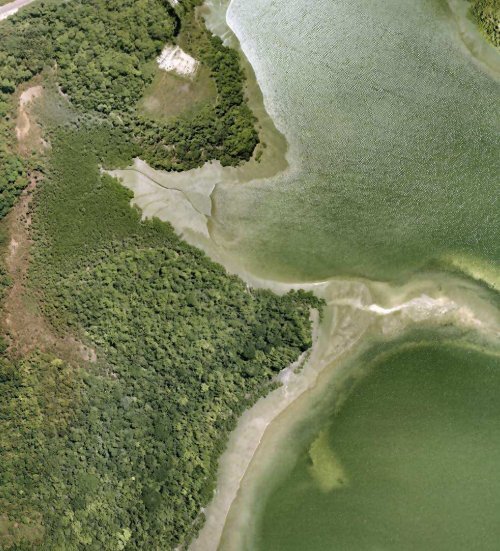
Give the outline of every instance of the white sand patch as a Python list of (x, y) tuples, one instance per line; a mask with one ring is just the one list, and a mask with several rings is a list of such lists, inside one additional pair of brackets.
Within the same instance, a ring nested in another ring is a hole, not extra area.
[(6, 19), (12, 15), (14, 15), (18, 10), (18, 8), (13, 8), (11, 9), (0, 13), (0, 20)]
[(199, 65), (199, 62), (191, 56), (185, 52), (178, 46), (166, 45), (157, 59), (158, 64), (160, 68), (168, 72), (174, 72), (181, 76), (193, 77), (195, 75)]

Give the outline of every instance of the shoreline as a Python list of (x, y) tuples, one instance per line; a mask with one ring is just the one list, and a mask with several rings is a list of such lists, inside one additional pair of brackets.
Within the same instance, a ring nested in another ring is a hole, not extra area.
[(500, 57), (496, 48), (488, 42), (481, 32), (478, 26), (469, 16), (469, 12), (470, 4), (465, 0), (447, 0), (448, 6), (456, 23), (458, 34), (463, 45), (468, 54), (474, 62), (496, 80), (500, 80)]
[[(417, 274), (401, 285), (350, 278), (311, 282), (284, 282), (257, 277), (242, 266), (237, 258), (232, 257), (217, 244), (210, 230), (214, 208), (213, 194), (220, 183), (230, 182), (234, 185), (262, 177), (251, 172), (255, 169), (265, 173), (268, 169), (264, 159), (261, 164), (251, 161), (242, 167), (223, 169), (216, 163), (210, 163), (199, 169), (175, 174), (153, 170), (140, 160), (136, 160), (134, 167), (124, 171), (112, 171), (111, 174), (122, 179), (125, 186), (134, 191), (133, 203), (141, 209), (144, 217), (156, 216), (171, 223), (177, 233), (190, 244), (201, 249), (213, 260), (224, 266), (227, 271), (237, 275), (253, 288), (267, 288), (281, 295), (292, 289), (310, 290), (327, 301), (324, 318), (318, 327), (314, 347), (298, 374), (288, 367), (282, 373), (283, 385), (258, 401), (241, 416), (219, 461), (215, 496), (204, 510), (206, 520), (198, 536), (188, 548), (193, 551), (214, 551), (218, 549), (232, 508), (242, 487), (251, 484), (247, 481), (254, 471), (258, 455), (265, 455), (262, 446), (268, 436), (293, 424), (295, 415), (310, 394), (321, 391), (323, 381), (337, 377), (341, 379), (345, 359), (355, 354), (360, 346), (367, 345), (375, 338), (394, 339), (415, 325), (440, 326), (450, 324), (476, 332), (484, 331), (493, 338), (498, 338), (498, 312), (481, 298), (481, 293), (473, 284), (449, 273), (436, 277), (432, 274)], [(207, 25), (214, 32), (240, 49), (244, 63), (250, 65), (227, 22), (221, 24), (219, 11)], [(230, 2), (218, 1), (218, 9), (228, 8)], [(260, 107), (269, 119), (263, 98)], [(287, 161), (282, 170), (292, 170)], [(285, 138), (272, 124), (276, 133)], [(475, 316), (478, 310), (482, 317)]]
[[(459, 304), (456, 299), (463, 291), (455, 281), (448, 294), (455, 297), (431, 296), (439, 286), (436, 282), (423, 280), (410, 282), (398, 289), (382, 283), (374, 283), (372, 288), (361, 282), (332, 280), (321, 284), (300, 286), (326, 299), (327, 305), (310, 354), (299, 374), (288, 372), (282, 386), (262, 398), (241, 416), (219, 461), (216, 492), (213, 499), (205, 510), (206, 521), (197, 538), (188, 548), (192, 551), (214, 551), (218, 549), (226, 529), (237, 536), (250, 519), (245, 516), (245, 505), (236, 505), (243, 487), (250, 501), (252, 484), (249, 479), (258, 480), (267, 454), (272, 462), (272, 453), (266, 453), (266, 446), (275, 449), (279, 433), (285, 435), (305, 412), (314, 407), (314, 397), (320, 394), (337, 379), (341, 386), (344, 376), (352, 376), (355, 370), (349, 368), (349, 360), (376, 340), (392, 340), (402, 336), (413, 327), (442, 327), (451, 324), (456, 328), (484, 335), (487, 341), (496, 341), (500, 337), (498, 311), (483, 302), (475, 306)], [(232, 512), (236, 517), (236, 526), (226, 524)], [(484, 310), (484, 316), (480, 318), (473, 313), (477, 309)], [(383, 305), (372, 302), (376, 294)], [(468, 296), (465, 303), (473, 302), (474, 296)], [(274, 287), (279, 286), (283, 292), (283, 284), (274, 283)], [(239, 550), (238, 545), (227, 549)], [(237, 512), (233, 511), (232, 506), (237, 506)]]
[[(293, 402), (288, 409), (276, 418), (266, 431), (246, 473), (242, 480), (239, 491), (227, 518), (218, 545), (207, 548), (211, 551), (241, 551), (241, 549), (250, 549), (259, 526), (259, 521), (254, 512), (260, 511), (269, 494), (293, 468), (296, 450), (300, 449), (303, 429), (333, 402), (336, 408), (340, 408), (348, 397), (351, 389), (366, 375), (365, 365), (361, 362), (371, 350), (390, 345), (391, 354), (408, 347), (416, 347), (430, 343), (425, 338), (420, 340), (410, 331), (399, 339), (384, 341), (374, 338), (367, 341), (365, 336), (364, 344), (345, 357), (337, 368), (320, 374), (316, 385)], [(440, 344), (500, 357), (500, 347), (490, 348), (475, 344), (474, 339), (463, 339), (455, 336), (441, 339)], [(285, 450), (280, 456), (279, 472), (276, 473), (276, 450)], [(271, 480), (271, 484), (266, 483)]]
[[(244, 515), (236, 521), (236, 527), (226, 524), (242, 487), (251, 486), (248, 478), (258, 478), (257, 456), (266, 455), (265, 444), (280, 430), (286, 432), (301, 415), (296, 415), (310, 395), (321, 393), (324, 381), (338, 378), (341, 382), (346, 360), (375, 339), (395, 339), (413, 327), (440, 327), (451, 325), (457, 329), (485, 335), (487, 339), (499, 339), (499, 315), (475, 285), (451, 274), (415, 274), (401, 285), (351, 278), (334, 278), (324, 281), (287, 283), (255, 276), (216, 242), (210, 229), (215, 220), (213, 195), (221, 184), (238, 184), (259, 179), (271, 173), (293, 170), (288, 160), (290, 149), (281, 142), (282, 160), (273, 167), (269, 153), (259, 164), (253, 159), (241, 167), (223, 169), (218, 163), (210, 163), (192, 171), (172, 174), (154, 170), (137, 158), (133, 168), (109, 173), (122, 179), (124, 185), (134, 192), (132, 203), (139, 206), (145, 218), (155, 216), (171, 223), (178, 234), (190, 244), (201, 249), (213, 260), (224, 266), (227, 271), (240, 277), (251, 287), (269, 289), (279, 294), (295, 289), (310, 290), (327, 301), (324, 318), (318, 326), (313, 348), (298, 374), (290, 366), (280, 373), (283, 385), (259, 400), (240, 417), (219, 460), (215, 496), (203, 511), (206, 520), (198, 536), (188, 548), (193, 551), (217, 551), (226, 528), (238, 535), (238, 521), (242, 526), (250, 520)], [(204, 15), (208, 28), (242, 53), (243, 64), (251, 68), (253, 93), (249, 93), (249, 105), (262, 110), (258, 118), (272, 123), (266, 128), (286, 142), (265, 108), (265, 101), (254, 72), (229, 24), (221, 15), (230, 7), (231, 1), (217, 0), (203, 6)], [(242, 513), (238, 504), (236, 516)]]
[(18, 10), (30, 4), (36, 0), (14, 0), (14, 1), (4, 5), (0, 7), (0, 21), (4, 20), (18, 12)]

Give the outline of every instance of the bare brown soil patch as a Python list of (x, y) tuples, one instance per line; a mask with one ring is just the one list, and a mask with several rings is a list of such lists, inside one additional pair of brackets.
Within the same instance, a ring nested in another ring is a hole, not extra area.
[[(22, 357), (36, 350), (54, 354), (68, 361), (73, 360), (89, 362), (95, 362), (97, 358), (95, 351), (70, 336), (62, 337), (57, 334), (43, 315), (33, 291), (28, 286), (27, 279), (30, 257), (31, 239), (30, 235), (31, 217), (31, 205), (34, 191), (43, 176), (39, 173), (31, 173), (29, 184), (2, 224), (7, 231), (9, 242), (5, 255), (5, 265), (12, 283), (7, 292), (3, 306), (3, 313), (0, 326), (9, 346), (9, 354), (15, 357)], [(44, 88), (36, 82), (20, 94), (16, 131), (20, 153), (28, 157), (31, 153), (43, 151), (48, 145), (43, 139), (41, 127), (37, 122), (32, 110), (34, 101), (42, 97)]]
[(70, 336), (62, 337), (56, 334), (41, 312), (34, 293), (27, 284), (27, 274), (29, 266), (31, 241), (30, 233), (31, 217), (31, 204), (34, 191), (41, 178), (41, 174), (33, 174), (29, 184), (22, 194), (17, 203), (6, 218), (5, 222), (10, 240), (5, 260), (5, 264), (12, 283), (5, 298), (2, 325), (3, 332), (7, 337), (9, 345), (9, 353), (15, 357), (21, 357), (27, 355), (36, 350), (54, 354), (68, 360), (96, 362), (97, 357), (96, 352)]
[(43, 95), (43, 87), (40, 85), (34, 85), (22, 92), (19, 97), (19, 103), (16, 127), (16, 134), (20, 154), (27, 155), (34, 151), (38, 152), (43, 150), (46, 144), (42, 137), (42, 131), (32, 114), (32, 108), (35, 101)]
[(55, 339), (42, 316), (37, 311), (35, 302), (29, 299), (26, 289), (26, 279), (29, 262), (29, 254), (30, 246), (29, 229), (31, 222), (30, 206), (33, 192), (37, 184), (38, 177), (33, 175), (29, 185), (22, 194), (17, 203), (6, 218), (6, 223), (10, 240), (5, 262), (8, 273), (13, 282), (7, 294), (4, 305), (3, 329), (9, 340), (9, 350), (12, 354), (21, 356), (27, 354), (37, 348), (45, 351), (55, 346)]

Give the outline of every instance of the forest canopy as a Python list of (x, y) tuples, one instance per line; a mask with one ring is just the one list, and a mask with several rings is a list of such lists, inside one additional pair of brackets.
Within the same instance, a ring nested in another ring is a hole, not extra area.
[(500, 47), (500, 0), (470, 0), (471, 4), (470, 10), (473, 17), (483, 32), (487, 37), (495, 46)]
[[(114, 178), (99, 173), (99, 164), (124, 160), (130, 152), (119, 133), (100, 129), (57, 131), (46, 179), (36, 198), (34, 217), (34, 255), (30, 277), (45, 315), (61, 334), (75, 334), (95, 349), (99, 360), (85, 368), (69, 367), (65, 362), (38, 354), (16, 362), (4, 357), (0, 382), (2, 431), (0, 451), (5, 474), (0, 497), (0, 509), (34, 536), (26, 548), (106, 550), (125, 549), (173, 549), (191, 539), (203, 521), (201, 509), (212, 498), (218, 458), (239, 415), (259, 397), (273, 388), (275, 375), (311, 346), (310, 308), (321, 308), (321, 302), (310, 294), (296, 292), (280, 297), (268, 291), (248, 290), (242, 281), (178, 238), (169, 225), (155, 220), (142, 222), (138, 212), (129, 206), (130, 194)], [(19, 426), (20, 407), (26, 408)]]
[[(186, 0), (175, 12), (166, 0), (72, 0), (62, 3), (38, 3), (0, 24), (0, 106), (4, 111), (0, 140), (0, 218), (11, 208), (35, 168), (33, 158), (20, 158), (13, 143), (15, 102), (19, 87), (36, 77), (48, 87), (55, 81), (60, 102), (70, 102), (65, 113), (43, 121), (44, 136), (50, 143), (35, 167), (44, 174), (32, 204), (30, 233), (31, 257), (26, 285), (31, 308), (39, 312), (58, 339), (83, 344), (92, 353), (77, 360), (44, 348), (25, 354), (13, 353), (12, 335), (7, 332), (0, 339), (0, 549), (61, 551), (138, 549), (165, 550), (187, 546), (204, 521), (202, 509), (212, 498), (218, 460), (240, 413), (276, 386), (276, 375), (311, 346), (310, 308), (321, 308), (322, 302), (309, 293), (293, 292), (281, 297), (265, 290), (253, 290), (176, 236), (171, 226), (158, 220), (142, 221), (139, 211), (130, 207), (131, 193), (99, 169), (126, 166), (139, 154), (154, 166), (178, 170), (194, 167), (212, 158), (231, 165), (249, 159), (257, 142), (254, 118), (244, 99), (244, 77), (237, 54), (208, 33), (195, 14), (196, 3)], [(140, 114), (136, 106), (152, 76), (150, 65), (165, 43), (178, 41), (181, 32), (189, 50), (209, 69), (217, 89), (216, 102), (187, 117), (162, 122)], [(8, 294), (12, 281), (4, 266), (0, 266), (0, 299)]]
[[(14, 93), (18, 85), (49, 69), (53, 71), (61, 93), (66, 95), (75, 106), (85, 113), (98, 115), (103, 120), (126, 131), (141, 147), (144, 158), (155, 167), (171, 170), (182, 170), (198, 166), (209, 160), (218, 159), (225, 165), (235, 165), (250, 158), (258, 142), (254, 116), (246, 104), (244, 96), (245, 77), (240, 67), (238, 54), (209, 33), (196, 13), (196, 3), (185, 2), (176, 12), (167, 0), (71, 0), (67, 2), (35, 4), (0, 24), (0, 106)], [(141, 115), (137, 105), (145, 89), (152, 81), (151, 65), (166, 43), (175, 42), (182, 32), (187, 37), (188, 47), (210, 71), (217, 88), (217, 104), (205, 108), (191, 117), (180, 117), (170, 122), (155, 120)]]

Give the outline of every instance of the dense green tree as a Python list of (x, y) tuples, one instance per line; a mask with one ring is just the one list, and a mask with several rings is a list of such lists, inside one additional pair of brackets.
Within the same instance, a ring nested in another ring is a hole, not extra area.
[(500, 0), (470, 0), (471, 4), (471, 13), (474, 18), (484, 33), (495, 46), (500, 47)]
[[(275, 375), (311, 345), (309, 310), (322, 304), (309, 293), (291, 293), (281, 298), (267, 291), (251, 291), (238, 279), (178, 238), (170, 226), (157, 220), (141, 221), (140, 213), (129, 206), (131, 195), (116, 180), (100, 172), (100, 167), (126, 166), (139, 154), (155, 166), (180, 171), (214, 158), (229, 166), (250, 158), (258, 139), (244, 96), (245, 79), (236, 53), (208, 33), (194, 13), (200, 0), (185, 0), (174, 10), (167, 0), (72, 0), (62, 3), (36, 3), (0, 24), (0, 218), (6, 214), (26, 184), (29, 163), (17, 157), (12, 139), (16, 89), (37, 75), (49, 76), (71, 103), (73, 114), (63, 125), (44, 127), (51, 144), (44, 167), (45, 177), (33, 201), (32, 247), (29, 286), (46, 318), (58, 334), (76, 336), (98, 353), (96, 363), (69, 362), (38, 351), (25, 358), (9, 358), (6, 339), (0, 339), (0, 549), (78, 550), (173, 549), (190, 541), (203, 522), (202, 508), (213, 495), (217, 462), (240, 413), (275, 386)], [(178, 40), (181, 32), (184, 46), (209, 69), (217, 87), (217, 102), (188, 117), (162, 123), (139, 115), (135, 106), (152, 77), (151, 64), (165, 43)], [(11, 281), (0, 265), (0, 300)]]
[[(130, 195), (116, 180), (99, 172), (99, 165), (127, 163), (135, 151), (118, 129), (96, 128), (54, 132), (46, 178), (35, 199), (33, 221), (34, 246), (30, 280), (39, 297), (41, 308), (58, 332), (77, 335), (97, 351), (98, 362), (82, 368), (39, 354), (14, 363), (2, 359), (0, 374), (0, 460), (4, 466), (0, 497), (0, 508), (8, 513), (9, 521), (23, 527), (17, 542), (25, 538), (24, 549), (104, 550), (127, 549), (173, 549), (190, 541), (203, 521), (201, 510), (213, 494), (218, 459), (240, 413), (275, 386), (275, 375), (311, 345), (309, 310), (322, 304), (311, 295), (297, 291), (281, 297), (264, 290), (249, 291), (243, 282), (179, 239), (169, 225), (156, 220), (142, 222), (138, 211), (129, 207)], [(0, 531), (0, 545), (8, 548), (14, 541)]]

